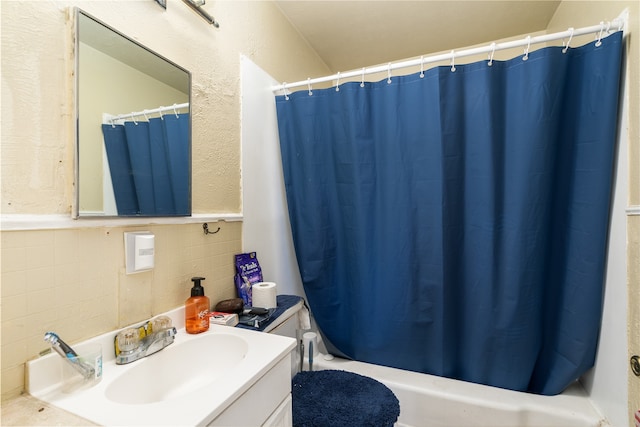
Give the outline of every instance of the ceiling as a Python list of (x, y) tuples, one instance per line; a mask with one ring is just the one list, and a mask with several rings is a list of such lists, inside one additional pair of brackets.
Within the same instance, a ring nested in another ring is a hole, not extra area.
[(411, 1), (402, 0), (354, 1), (320, 0), (279, 0), (275, 2), (283, 13), (323, 60), (333, 73), (342, 72), (418, 56), (476, 45), (518, 35), (529, 34), (546, 29), (560, 2), (547, 0), (515, 0), (507, 1), (459, 0), (439, 1), (433, 0)]

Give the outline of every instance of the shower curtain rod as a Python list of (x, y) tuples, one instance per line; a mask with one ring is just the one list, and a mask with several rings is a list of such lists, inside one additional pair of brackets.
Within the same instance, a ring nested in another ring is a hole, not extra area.
[(389, 64), (370, 67), (363, 67), (362, 69), (339, 73), (328, 76), (290, 83), (283, 82), (282, 84), (272, 87), (273, 92), (283, 91), (286, 95), (286, 90), (295, 87), (308, 86), (311, 91), (311, 85), (331, 81), (339, 81), (343, 79), (371, 74), (385, 72), (390, 74), (392, 70), (423, 65), (446, 60), (454, 60), (458, 58), (485, 53), (490, 53), (490, 61), (496, 51), (525, 46), (524, 54), (527, 55), (531, 45), (568, 38), (567, 46), (569, 46), (573, 37), (594, 33), (598, 42), (609, 33), (622, 30), (626, 22), (626, 11), (611, 22), (600, 22), (600, 24), (576, 29), (570, 28), (566, 31), (537, 36), (528, 36), (523, 39), (499, 43), (492, 43), (488, 46), (466, 49), (458, 51), (453, 50), (449, 53), (423, 57)]
[(177, 110), (189, 107), (189, 103), (184, 103), (180, 104), (174, 104), (171, 106), (163, 106), (153, 109), (145, 110), (137, 112), (133, 112), (125, 114), (115, 115), (111, 115), (107, 113), (103, 113), (103, 124), (111, 124), (116, 121), (120, 120), (129, 119), (133, 119), (133, 117), (139, 117), (143, 116), (145, 117), (151, 114), (156, 114), (165, 112), (170, 111), (174, 111), (177, 115)]

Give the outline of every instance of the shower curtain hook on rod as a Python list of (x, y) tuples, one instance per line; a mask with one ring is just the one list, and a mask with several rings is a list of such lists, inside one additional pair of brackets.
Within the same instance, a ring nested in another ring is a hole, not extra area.
[(451, 72), (455, 72), (456, 71), (455, 64), (455, 50), (452, 50), (451, 53)]
[(177, 104), (174, 103), (173, 106), (173, 110), (175, 114), (176, 118), (179, 118), (179, 115), (177, 111)]
[(309, 96), (312, 96), (313, 95), (312, 88), (310, 80), (311, 80), (310, 77), (307, 80), (308, 88), (308, 92)]
[(526, 39), (527, 41), (527, 45), (524, 51), (524, 55), (522, 59), (524, 61), (528, 60), (528, 58), (531, 42), (531, 37), (529, 34)]
[(492, 49), (489, 56), (488, 66), (492, 66), (493, 62), (493, 60), (496, 48), (496, 43), (494, 42), (490, 45)]
[(363, 67), (362, 70), (362, 77), (360, 87), (364, 88), (365, 86), (365, 67)]
[(336, 92), (339, 92), (340, 90), (339, 86), (340, 84), (340, 73), (338, 70), (337, 74), (337, 78), (336, 89), (335, 87)]
[(570, 33), (569, 39), (566, 45), (562, 51), (564, 53), (566, 53), (570, 46), (570, 42), (571, 43), (574, 31), (574, 29), (575, 28), (571, 27), (567, 30), (571, 32)]
[(392, 83), (391, 76), (391, 62), (389, 62), (387, 68), (388, 76), (387, 80), (387, 84), (391, 84)]
[(600, 31), (598, 36), (597, 37), (597, 41), (595, 44), (596, 47), (598, 47), (602, 45), (601, 38), (602, 40), (602, 36), (604, 29), (604, 21), (601, 21), (600, 24)]
[(420, 67), (421, 65), (420, 72), (420, 78), (424, 78), (424, 56), (421, 56), (421, 60)]
[(134, 115), (132, 112), (131, 114), (131, 119), (136, 126), (138, 125), (138, 122), (134, 119)]
[(288, 83), (284, 82), (282, 84), (282, 89), (284, 93), (285, 100), (289, 101), (289, 97), (287, 93), (286, 84)]

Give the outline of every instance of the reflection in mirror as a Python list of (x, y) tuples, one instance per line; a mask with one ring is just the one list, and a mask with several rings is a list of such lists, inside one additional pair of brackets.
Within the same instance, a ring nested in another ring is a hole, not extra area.
[(77, 120), (77, 203), (76, 216), (187, 216), (191, 214), (191, 198), (190, 89), (191, 77), (189, 72), (121, 34), (77, 8), (76, 60)]

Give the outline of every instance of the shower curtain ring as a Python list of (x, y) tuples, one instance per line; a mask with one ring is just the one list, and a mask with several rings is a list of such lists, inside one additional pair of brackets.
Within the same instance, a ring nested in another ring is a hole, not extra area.
[(531, 36), (527, 36), (527, 47), (525, 48), (524, 55), (522, 59), (524, 61), (528, 60), (529, 51), (531, 42)]
[(362, 70), (362, 77), (360, 87), (364, 88), (365, 86), (365, 67), (363, 67)]
[(176, 117), (176, 118), (180, 118), (179, 117), (177, 110), (177, 105), (175, 102), (173, 105), (173, 110)]
[(147, 115), (147, 110), (145, 110), (147, 109), (143, 110), (143, 114), (145, 118), (146, 122), (147, 121), (148, 123), (149, 119)]
[(340, 90), (339, 86), (340, 84), (340, 73), (338, 70), (337, 74), (337, 78), (336, 89), (335, 87), (336, 92), (339, 92)]
[(388, 73), (387, 84), (391, 84), (392, 83), (391, 76), (391, 64), (389, 61), (388, 66)]
[(604, 23), (602, 20), (600, 23), (600, 30), (597, 41), (595, 44), (596, 47), (598, 47), (602, 45), (602, 42), (601, 42), (604, 29)]
[(492, 50), (489, 56), (488, 66), (492, 66), (493, 62), (493, 60), (496, 48), (496, 43), (494, 42), (489, 46), (493, 49)]
[(569, 39), (566, 45), (562, 51), (562, 53), (566, 53), (570, 46), (574, 32), (574, 28), (572, 27), (571, 27), (567, 30), (571, 32), (570, 33)]
[(312, 79), (308, 78), (307, 80), (308, 86), (308, 92), (309, 96), (312, 96), (313, 95), (312, 88), (310, 81)]
[(455, 64), (455, 52), (453, 49), (451, 52), (451, 72), (455, 72), (456, 71)]
[(289, 101), (289, 97), (287, 93), (286, 86), (286, 84), (288, 83), (284, 82), (282, 84), (282, 89), (284, 93), (285, 100)]
[(424, 56), (421, 56), (421, 59), (420, 78), (424, 78)]
[(164, 120), (163, 114), (162, 112), (165, 107), (164, 106), (160, 106), (159, 110), (158, 111), (161, 120)]
[(131, 114), (131, 119), (136, 126), (138, 125), (138, 122), (134, 119), (134, 115), (132, 112)]

